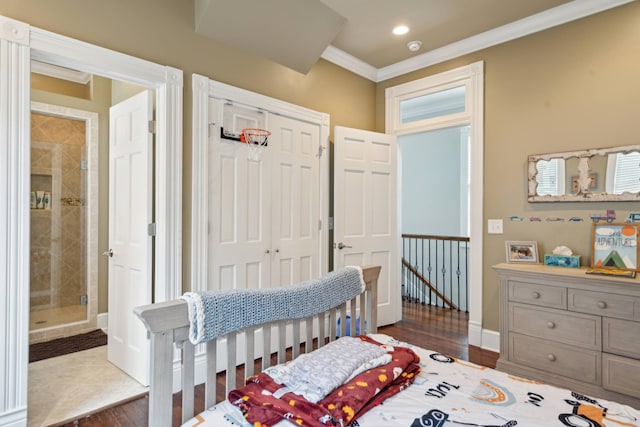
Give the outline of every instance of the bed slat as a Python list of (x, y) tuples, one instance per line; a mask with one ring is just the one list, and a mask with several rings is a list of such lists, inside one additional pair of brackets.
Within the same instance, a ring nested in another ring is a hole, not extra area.
[(326, 336), (325, 323), (326, 316), (325, 313), (322, 313), (317, 316), (318, 320), (318, 328), (319, 328), (317, 345), (318, 349), (324, 345)]
[(166, 425), (166, 419), (171, 420), (173, 400), (172, 395), (172, 377), (167, 375), (161, 376), (157, 376), (153, 375), (154, 372), (173, 372), (173, 332), (150, 333), (150, 348), (152, 356), (151, 363), (151, 370), (152, 374), (149, 392), (150, 393), (149, 408), (149, 426), (159, 426)]
[(263, 328), (263, 341), (262, 364), (262, 370), (264, 370), (271, 366), (271, 351), (270, 347), (271, 343), (271, 326), (266, 324)]
[[(183, 372), (182, 379), (182, 390), (190, 390), (194, 388), (195, 350), (195, 346), (191, 345), (183, 345), (182, 346)], [(182, 393), (182, 422), (184, 423), (193, 416), (188, 414), (193, 414), (194, 410), (194, 397), (193, 393)]]
[(306, 335), (305, 348), (305, 352), (309, 352), (313, 347), (313, 341), (314, 323), (314, 319), (317, 319), (317, 317), (313, 316), (306, 319)]
[(237, 364), (236, 363), (236, 350), (237, 334), (234, 332), (227, 334), (227, 365), (226, 372), (232, 374), (226, 375), (226, 390), (228, 391), (236, 388), (236, 377), (235, 372)]
[(245, 330), (246, 353), (245, 356), (245, 378), (251, 377), (254, 373), (254, 363), (253, 363), (255, 356), (254, 342), (255, 338), (255, 328), (249, 328)]
[(278, 357), (277, 359), (279, 364), (286, 362), (286, 321), (277, 321), (278, 329)]
[(217, 371), (217, 340), (211, 340), (205, 344), (206, 348), (206, 369), (205, 392), (205, 402), (207, 409), (216, 403), (217, 381), (216, 375)]
[(293, 331), (292, 355), (294, 359), (300, 355), (300, 326), (301, 320), (294, 320), (292, 329)]

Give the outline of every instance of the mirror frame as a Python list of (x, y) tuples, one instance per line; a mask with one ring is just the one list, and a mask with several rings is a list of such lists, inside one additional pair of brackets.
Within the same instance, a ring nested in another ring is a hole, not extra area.
[[(528, 155), (528, 202), (570, 202), (593, 201), (640, 201), (640, 192), (637, 193), (609, 194), (605, 192), (593, 193), (589, 191), (590, 176), (591, 170), (589, 160), (592, 156), (600, 155), (605, 156), (616, 153), (627, 153), (631, 151), (640, 151), (640, 145), (631, 145), (600, 149), (594, 149), (536, 155)], [(580, 188), (577, 194), (551, 195), (538, 195), (536, 191), (538, 184), (536, 178), (538, 171), (536, 165), (538, 161), (542, 160), (546, 161), (557, 158), (568, 159), (576, 156), (579, 160), (577, 175)]]

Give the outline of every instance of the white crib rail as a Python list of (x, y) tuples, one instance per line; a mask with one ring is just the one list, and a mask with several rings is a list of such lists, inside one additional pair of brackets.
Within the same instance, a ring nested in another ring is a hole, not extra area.
[[(293, 338), (291, 352), (293, 359), (299, 355), (303, 343), (305, 352), (311, 351), (315, 337), (320, 347), (338, 336), (355, 335), (358, 330), (367, 333), (377, 333), (377, 283), (381, 267), (377, 266), (363, 267), (363, 275), (366, 286), (362, 294), (328, 311), (305, 318), (280, 321), (235, 331), (206, 343), (205, 408), (212, 407), (216, 402), (216, 383), (218, 347), (226, 343), (227, 364), (226, 369), (226, 394), (243, 384), (236, 384), (236, 367), (239, 363), (236, 356), (236, 345), (239, 335), (244, 335), (246, 344), (244, 357), (245, 377), (253, 375), (256, 351), (255, 346), (255, 337), (258, 330), (262, 332), (263, 348), (258, 354), (262, 361), (262, 370), (270, 366), (272, 353), (272, 338), (278, 342), (277, 350), (278, 364), (286, 361), (286, 330), (288, 324), (292, 324)], [(151, 353), (149, 403), (149, 426), (160, 427), (170, 427), (172, 423), (174, 355), (174, 347), (180, 348), (182, 356), (178, 361), (182, 374), (182, 423), (194, 416), (194, 399), (196, 347), (188, 341), (189, 322), (186, 302), (181, 300), (136, 307), (133, 311), (144, 323), (148, 331)], [(301, 339), (301, 323), (306, 325), (306, 335)], [(349, 331), (347, 335), (347, 316), (350, 316)], [(340, 318), (340, 332), (336, 329)]]

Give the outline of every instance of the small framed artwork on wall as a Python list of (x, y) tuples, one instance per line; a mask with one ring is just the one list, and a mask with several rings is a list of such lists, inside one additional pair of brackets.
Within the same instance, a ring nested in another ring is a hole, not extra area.
[(506, 261), (509, 263), (531, 263), (538, 264), (538, 249), (536, 241), (505, 241), (506, 255)]
[(639, 248), (638, 244), (640, 224), (632, 223), (608, 223), (602, 224), (594, 223), (592, 226), (592, 260), (591, 267), (594, 267), (617, 270), (639, 271), (638, 263), (639, 257)]

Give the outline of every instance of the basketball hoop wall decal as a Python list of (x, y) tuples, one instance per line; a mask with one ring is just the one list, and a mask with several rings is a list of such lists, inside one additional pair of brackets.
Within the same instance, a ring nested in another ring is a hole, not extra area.
[(247, 144), (249, 149), (249, 159), (256, 161), (260, 159), (262, 151), (268, 144), (268, 138), (271, 134), (271, 132), (263, 129), (255, 128), (246, 128), (241, 130), (240, 142)]

